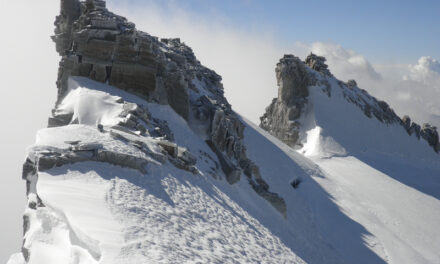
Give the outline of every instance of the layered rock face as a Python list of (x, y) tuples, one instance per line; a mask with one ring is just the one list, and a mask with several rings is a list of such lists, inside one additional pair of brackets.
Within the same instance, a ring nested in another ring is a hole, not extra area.
[[(82, 124), (73, 112), (60, 107), (69, 92), (69, 82), (74, 76), (83, 77), (119, 88), (136, 95), (150, 102), (169, 105), (202, 137), (217, 156), (221, 168), (230, 184), (238, 182), (243, 173), (256, 193), (268, 201), (285, 216), (286, 209), (284, 200), (276, 194), (269, 191), (269, 187), (260, 174), (259, 169), (246, 155), (246, 150), (243, 144), (243, 134), (244, 126), (223, 95), (223, 89), (220, 76), (200, 64), (192, 50), (178, 39), (159, 39), (141, 31), (136, 30), (135, 25), (124, 18), (108, 11), (105, 1), (95, 0), (80, 1), (76, 0), (61, 0), (61, 14), (56, 18), (54, 39), (57, 51), (62, 57), (60, 64), (57, 82), (58, 90), (58, 99), (49, 121), (48, 127), (60, 127), (72, 124)], [(197, 170), (194, 166), (196, 162), (194, 155), (181, 148), (174, 143), (173, 133), (164, 121), (151, 116), (145, 107), (128, 102), (118, 101), (122, 106), (119, 124), (110, 126), (98, 124), (97, 129), (102, 133), (110, 133), (113, 139), (128, 143), (140, 150), (144, 154), (134, 155), (124, 154), (100, 144), (81, 142), (70, 142), (71, 146), (63, 149), (39, 146), (31, 150), (24, 166), (23, 177), (27, 182), (28, 194), (35, 193), (35, 183), (38, 178), (38, 172), (69, 164), (88, 161), (97, 161), (135, 169), (142, 173), (150, 158), (162, 162), (167, 160), (177, 167), (197, 174)], [(160, 139), (157, 144), (163, 149), (161, 154), (149, 150), (142, 141), (130, 138), (134, 135), (140, 135), (144, 137)]]
[[(64, 133), (71, 130), (64, 142), (56, 143), (60, 146), (38, 144), (29, 149), (29, 153), (23, 168), (23, 179), (27, 182), (28, 207), (24, 222), (25, 237), (22, 250), (25, 261), (29, 261), (32, 239), (27, 238), (31, 235), (32, 218), (38, 215), (38, 208), (45, 208), (44, 201), (38, 196), (37, 185), (39, 174), (54, 168), (84, 162), (99, 162), (136, 170), (143, 174), (147, 174), (146, 165), (171, 163), (175, 168), (189, 172), (197, 176), (201, 173), (196, 165), (201, 157), (176, 144), (173, 132), (165, 120), (152, 115), (146, 106), (131, 102), (118, 97), (107, 99), (105, 95), (90, 95), (96, 92), (88, 91), (83, 95), (72, 92), (81, 90), (81, 83), (88, 86), (87, 80), (104, 84), (103, 89), (110, 85), (135, 95), (152, 104), (168, 105), (202, 138), (217, 157), (213, 158), (206, 153), (201, 155), (217, 164), (223, 173), (215, 169), (209, 174), (220, 179), (222, 173), (229, 184), (237, 183), (244, 174), (252, 189), (286, 217), (286, 205), (284, 199), (272, 192), (260, 173), (259, 169), (247, 156), (243, 141), (244, 125), (224, 97), (221, 77), (211, 70), (201, 65), (190, 48), (178, 39), (159, 39), (136, 29), (134, 23), (107, 10), (105, 0), (61, 0), (61, 13), (56, 19), (54, 40), (57, 52), (62, 56), (57, 79), (58, 99), (47, 124), (53, 133)], [(81, 113), (81, 109), (73, 105), (84, 105), (86, 113)], [(104, 114), (98, 105), (109, 109)], [(85, 137), (77, 136), (83, 133), (89, 135)], [(90, 116), (96, 117), (90, 122)]]
[(302, 120), (309, 104), (309, 97), (310, 89), (321, 89), (328, 97), (332, 97), (332, 82), (336, 82), (336, 88), (342, 90), (342, 94), (345, 100), (359, 107), (368, 118), (374, 118), (387, 125), (396, 124), (403, 126), (410, 136), (415, 134), (418, 139), (426, 140), (431, 147), (438, 153), (440, 150), (440, 146), (438, 133), (436, 128), (424, 123), (423, 127), (415, 123), (412, 123), (410, 118), (406, 116), (401, 119), (390, 107), (386, 102), (377, 100), (366, 91), (362, 89), (358, 88), (356, 81), (350, 80), (345, 83), (334, 78), (325, 62), (326, 58), (311, 53), (304, 62), (292, 55), (286, 55), (280, 60), (275, 69), (278, 85), (278, 95), (267, 108), (265, 114), (260, 118), (261, 122), (260, 127), (264, 129), (281, 140), (288, 145), (292, 147), (302, 146), (299, 139), (300, 128), (304, 125)]
[(298, 121), (305, 106), (307, 104), (308, 88), (311, 84), (312, 80), (310, 78), (304, 63), (298, 58), (292, 55), (285, 55), (276, 66), (276, 75), (279, 88), (278, 91), (278, 97), (273, 100), (270, 106), (266, 109), (266, 113), (261, 118), (261, 127), (280, 139), (288, 145), (293, 147), (297, 144), (299, 137), (299, 127), (300, 125)]
[[(169, 105), (181, 116), (200, 130), (201, 123), (204, 131), (200, 131), (206, 138), (208, 144), (218, 156), (220, 163), (229, 183), (233, 184), (239, 180), (242, 171), (248, 176), (249, 180), (256, 189), (265, 196), (277, 196), (270, 193), (255, 164), (246, 157), (246, 151), (242, 143), (244, 127), (223, 95), (223, 88), (220, 76), (200, 64), (192, 50), (178, 39), (159, 39), (136, 29), (134, 24), (122, 17), (109, 12), (106, 8), (105, 1), (93, 0), (82, 2), (75, 0), (61, 0), (61, 14), (57, 17), (54, 40), (58, 51), (62, 58), (59, 69), (58, 80), (58, 103), (66, 96), (68, 77), (73, 76), (83, 76), (99, 82), (103, 82), (135, 94), (149, 101)], [(49, 120), (49, 126), (63, 125), (71, 122), (70, 117), (53, 110), (53, 116)], [(283, 207), (284, 203), (280, 197), (277, 202), (277, 207)]]

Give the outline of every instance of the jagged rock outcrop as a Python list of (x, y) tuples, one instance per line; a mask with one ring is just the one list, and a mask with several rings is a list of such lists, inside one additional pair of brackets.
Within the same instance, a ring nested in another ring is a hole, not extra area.
[[(265, 113), (261, 118), (261, 127), (291, 147), (300, 146), (299, 135), (301, 125), (301, 119), (308, 104), (309, 89), (321, 89), (327, 96), (332, 97), (332, 89), (330, 83), (330, 78), (334, 78), (325, 62), (325, 58), (312, 53), (306, 57), (304, 62), (292, 55), (286, 55), (280, 60), (275, 69), (278, 86), (278, 95), (266, 109)], [(410, 118), (406, 116), (401, 119), (390, 107), (386, 102), (377, 100), (366, 91), (358, 87), (355, 80), (350, 80), (346, 83), (336, 80), (338, 88), (342, 89), (342, 94), (345, 99), (359, 107), (368, 118), (375, 118), (385, 124), (400, 124), (405, 128), (409, 135), (415, 134), (417, 138), (425, 140), (436, 152), (440, 152), (440, 146), (438, 133), (436, 128), (424, 123), (423, 127), (415, 123), (412, 123)]]
[(440, 146), (439, 137), (437, 129), (437, 127), (432, 126), (429, 124), (425, 123), (422, 127), (416, 123), (412, 122), (410, 117), (405, 115), (402, 119), (402, 123), (409, 135), (414, 135), (419, 139), (421, 138), (427, 141), (429, 145), (433, 147), (436, 152), (440, 152)]
[(326, 75), (328, 76), (332, 76), (328, 68), (328, 65), (324, 62), (326, 62), (326, 58), (322, 56), (318, 56), (312, 53), (310, 55), (306, 57), (305, 62), (310, 68), (316, 71)]
[[(223, 95), (223, 90), (220, 76), (200, 64), (195, 57), (193, 51), (178, 39), (159, 39), (135, 29), (135, 25), (124, 18), (108, 11), (105, 7), (105, 1), (92, 1), (80, 2), (72, 0), (62, 2), (62, 11), (56, 22), (56, 34), (53, 38), (57, 45), (57, 50), (63, 57), (60, 64), (58, 80), (58, 103), (64, 98), (67, 88), (67, 81), (70, 76), (83, 76), (101, 82), (105, 82), (109, 84), (136, 94), (150, 101), (170, 105), (179, 115), (188, 120), (191, 112), (195, 111), (195, 116), (204, 120), (212, 138), (208, 138), (222, 153), (229, 147), (238, 146), (242, 136), (237, 134), (236, 127), (240, 122), (233, 112)], [(210, 100), (200, 99), (200, 95), (194, 97), (194, 102), (190, 102), (189, 93), (199, 93), (197, 84), (207, 88), (211, 94)], [(55, 113), (50, 120), (51, 127), (69, 122), (69, 116)], [(234, 155), (230, 149), (227, 155), (239, 159), (242, 155), (241, 151), (236, 147)], [(216, 110), (225, 113), (224, 118), (214, 118)], [(206, 108), (210, 108), (209, 113), (205, 113)], [(129, 120), (128, 123), (135, 124)]]
[[(260, 175), (253, 175), (256, 165), (246, 157), (246, 151), (242, 143), (244, 126), (236, 115), (223, 95), (223, 88), (220, 76), (200, 64), (192, 50), (178, 39), (158, 39), (135, 29), (134, 25), (125, 19), (106, 10), (104, 1), (89, 1), (81, 6), (81, 15), (73, 26), (73, 40), (72, 49), (65, 52), (63, 60), (73, 62), (73, 69), (60, 67), (60, 74), (59, 91), (63, 91), (65, 85), (64, 76), (78, 75), (88, 77), (96, 81), (107, 82), (112, 85), (141, 96), (151, 101), (169, 105), (181, 116), (191, 122), (190, 117), (194, 117), (198, 127), (202, 123), (205, 128), (204, 134), (208, 135), (206, 141), (217, 155), (223, 170), (229, 183), (233, 184), (239, 180), (242, 170), (249, 179), (259, 178), (259, 182), (264, 182)], [(211, 96), (202, 95), (198, 89), (206, 89)], [(278, 197), (278, 203), (284, 204), (283, 198)], [(119, 64), (124, 65), (125, 72), (119, 69)], [(85, 67), (92, 70), (84, 72), (80, 69)], [(271, 201), (276, 200), (276, 195), (272, 193)], [(145, 76), (150, 76), (146, 82), (142, 81)], [(132, 81), (140, 77), (141, 81)], [(268, 193), (268, 188), (261, 188)], [(61, 92), (59, 99), (64, 96)], [(94, 43), (90, 48), (90, 42)], [(95, 54), (101, 54), (97, 58)], [(106, 70), (104, 79), (104, 68)], [(195, 95), (190, 98), (190, 94)]]
[[(246, 155), (246, 150), (243, 144), (243, 134), (244, 126), (225, 98), (220, 76), (213, 71), (203, 66), (196, 58), (192, 50), (178, 39), (159, 39), (136, 29), (134, 24), (123, 17), (110, 12), (103, 0), (61, 0), (61, 11), (55, 22), (55, 34), (52, 38), (56, 45), (56, 49), (62, 58), (59, 65), (57, 82), (58, 92), (57, 101), (48, 122), (48, 127), (55, 129), (77, 124), (78, 134), (83, 129), (101, 139), (97, 141), (78, 140), (72, 135), (73, 140), (66, 141), (59, 147), (36, 145), (30, 149), (23, 170), (23, 179), (27, 182), (28, 208), (32, 211), (45, 206), (37, 191), (38, 174), (56, 167), (83, 162), (100, 162), (133, 169), (145, 175), (147, 165), (171, 163), (174, 167), (199, 175), (197, 155), (174, 142), (174, 135), (166, 121), (152, 115), (146, 106), (118, 99), (109, 103), (120, 112), (116, 119), (120, 120), (118, 124), (104, 125), (98, 122), (92, 130), (83, 127), (74, 108), (66, 108), (62, 105), (70, 92), (69, 87), (72, 78), (86, 78), (122, 89), (152, 103), (168, 105), (187, 122), (190, 127), (205, 140), (216, 156), (227, 181), (231, 184), (238, 182), (242, 174), (246, 175), (248, 182), (256, 193), (274, 206), (282, 215), (286, 217), (286, 205), (284, 199), (277, 194), (270, 191), (270, 187), (260, 174), (259, 169)], [(22, 251), (25, 261), (29, 261), (30, 257), (29, 244), (25, 235)], [(24, 233), (29, 232), (30, 220), (27, 213), (24, 220)], [(152, 143), (158, 149), (151, 149)]]
[[(69, 79), (76, 76), (83, 77), (119, 88), (136, 95), (150, 102), (171, 106), (206, 142), (216, 155), (228, 182), (233, 184), (239, 181), (242, 174), (246, 175), (247, 179), (255, 192), (274, 206), (281, 214), (286, 215), (286, 205), (284, 199), (271, 191), (269, 186), (260, 174), (259, 169), (246, 155), (246, 150), (243, 144), (243, 134), (244, 126), (223, 95), (223, 88), (220, 75), (200, 64), (192, 50), (178, 39), (159, 39), (136, 29), (134, 24), (107, 9), (105, 1), (97, 0), (80, 1), (76, 0), (61, 0), (61, 12), (55, 22), (55, 34), (52, 38), (56, 44), (56, 50), (62, 57), (59, 67), (57, 82), (58, 90), (57, 102), (48, 123), (48, 127), (59, 127), (80, 123), (73, 112), (60, 108), (69, 91)], [(121, 121), (117, 124), (109, 127), (97, 124), (96, 130), (103, 134), (108, 134), (115, 140), (134, 147), (139, 150), (139, 154), (123, 154), (107, 146), (88, 142), (70, 142), (69, 148), (57, 148), (41, 146), (31, 149), (26, 163), (23, 178), (27, 181), (29, 194), (36, 194), (35, 185), (38, 178), (38, 172), (73, 163), (89, 161), (102, 162), (135, 169), (145, 174), (145, 165), (149, 162), (164, 162), (168, 161), (176, 167), (197, 174), (197, 156), (174, 143), (173, 132), (165, 121), (151, 115), (147, 107), (128, 102), (120, 101), (123, 110), (119, 117)], [(162, 153), (153, 152), (138, 137), (154, 138), (157, 145), (162, 149)]]
[(299, 137), (299, 122), (297, 121), (300, 117), (304, 107), (307, 103), (307, 96), (309, 95), (308, 86), (310, 86), (312, 81), (303, 62), (299, 58), (292, 55), (285, 55), (277, 65), (275, 70), (278, 84), (278, 97), (273, 100), (270, 106), (266, 109), (266, 113), (260, 118), (261, 122), (260, 126), (287, 144), (292, 147), (296, 145)]

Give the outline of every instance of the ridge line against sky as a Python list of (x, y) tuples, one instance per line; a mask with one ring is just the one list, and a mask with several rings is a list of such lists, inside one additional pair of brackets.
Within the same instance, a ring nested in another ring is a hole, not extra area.
[(135, 5), (147, 8), (151, 6), (155, 9), (161, 10), (165, 14), (177, 9), (190, 15), (196, 19), (207, 23), (214, 21), (250, 32), (271, 32), (279, 39), (287, 43), (299, 41), (307, 43), (318, 42), (335, 42), (346, 48), (353, 49), (367, 57), (374, 63), (412, 63), (422, 56), (429, 55), (440, 59), (440, 15), (440, 1), (430, 0), (412, 1), (408, 0), (366, 1), (355, 1), (339, 0), (331, 1), (319, 0), (313, 1), (297, 0), (293, 1), (289, 0), (268, 1), (260, 0), (188, 0), (184, 1), (170, 0), (107, 0), (110, 6), (118, 7)]
[[(231, 0), (107, 0), (109, 9), (136, 23), (139, 29), (160, 37), (179, 37), (191, 47), (202, 63), (222, 75), (227, 99), (238, 112), (256, 123), (277, 92), (274, 68), (280, 57), (286, 53), (293, 53), (302, 58), (310, 51), (327, 57), (330, 70), (340, 80), (356, 79), (359, 85), (380, 99), (388, 102), (399, 114), (410, 114), (414, 121), (421, 123), (429, 121), (440, 126), (440, 63), (440, 42), (440, 1), (402, 1), (388, 0), (385, 4), (377, 0), (353, 4), (353, 1), (331, 1), (334, 6), (327, 8), (329, 1), (317, 0), (311, 6), (309, 1), (286, 1)], [(4, 117), (1, 135), (4, 181), (0, 188), (0, 205), (8, 217), (4, 218), (0, 230), (0, 263), (5, 263), (9, 255), (20, 249), (22, 226), (21, 219), (25, 204), (24, 183), (21, 179), (21, 167), (26, 154), (26, 147), (34, 142), (37, 129), (45, 127), (56, 98), (56, 81), (59, 57), (50, 38), (53, 34), (55, 17), (59, 12), (59, 1), (5, 1), (0, 1), (1, 23), (6, 25), (0, 45), (5, 54), (0, 63), (2, 75), (2, 91), (6, 98), (0, 106)], [(294, 24), (288, 25), (289, 19), (294, 19)]]
[[(364, 4), (358, 3), (341, 7), (346, 1), (334, 1), (336, 5), (329, 9), (324, 9), (329, 5), (321, 1), (314, 1), (312, 6), (308, 1), (277, 1), (275, 7), (263, 1), (254, 0), (224, 1), (226, 2), (194, 0), (181, 1), (169, 0), (160, 1), (154, 0), (107, 0), (109, 9), (127, 17), (131, 21), (135, 22), (139, 29), (160, 37), (178, 37), (193, 49), (198, 59), (204, 64), (223, 76), (226, 97), (236, 111), (257, 124), (264, 109), (277, 94), (274, 66), (283, 54), (293, 54), (303, 58), (311, 51), (327, 58), (330, 69), (335, 77), (344, 81), (355, 79), (361, 87), (380, 99), (388, 102), (400, 116), (409, 115), (419, 123), (429, 122), (440, 127), (440, 109), (437, 99), (440, 95), (440, 71), (434, 66), (439, 63), (435, 59), (439, 50), (425, 48), (439, 43), (440, 35), (427, 34), (427, 25), (434, 23), (440, 24), (440, 16), (434, 15), (433, 10), (440, 9), (440, 2), (429, 6), (425, 5), (431, 1), (424, 1), (412, 8), (419, 17), (405, 20), (411, 9), (410, 2), (404, 1), (399, 7), (407, 7), (401, 11), (396, 9), (388, 16), (390, 25), (381, 23), (369, 26), (369, 35), (358, 28), (356, 34), (369, 41), (365, 43), (352, 34), (347, 34), (331, 36), (331, 29), (342, 31), (353, 28), (351, 24), (342, 22), (354, 20), (359, 24), (367, 24), (375, 15), (363, 20), (362, 16), (353, 17), (362, 11), (365, 17), (369, 10), (382, 10), (378, 15), (383, 20), (384, 13), (399, 5), (390, 5), (391, 1), (385, 4), (374, 1)], [(418, 41), (427, 45), (415, 46), (408, 41), (399, 41), (391, 37), (395, 33), (391, 28), (397, 21), (403, 21), (399, 28), (407, 27), (408, 31), (424, 36)], [(400, 48), (377, 47), (380, 37)], [(406, 26), (416, 19), (421, 30), (414, 31)], [(367, 54), (376, 54), (381, 60), (371, 60), (371, 56), (359, 51), (369, 47)], [(419, 65), (421, 57), (430, 57), (429, 62)], [(390, 32), (389, 36), (374, 34), (374, 31), (383, 32)], [(251, 92), (253, 95), (252, 102), (245, 102)], [(292, 21), (292, 25), (280, 23), (279, 20)], [(279, 6), (283, 3), (287, 6), (279, 12)], [(388, 59), (379, 55), (381, 53), (389, 54)], [(427, 12), (420, 18), (421, 11)], [(432, 29), (439, 31), (440, 26)], [(260, 8), (268, 6), (268, 10)]]

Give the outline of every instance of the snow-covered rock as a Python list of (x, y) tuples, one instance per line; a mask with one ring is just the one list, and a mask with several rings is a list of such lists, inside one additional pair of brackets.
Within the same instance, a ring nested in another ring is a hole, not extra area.
[(58, 99), (47, 128), (39, 131), (34, 145), (29, 147), (22, 177), (26, 181), (28, 202), (23, 216), (24, 232), (22, 252), (12, 256), (7, 264), (174, 263), (440, 263), (440, 249), (440, 170), (439, 155), (431, 149), (438, 140), (436, 129), (427, 125), (420, 127), (407, 118), (401, 120), (385, 102), (380, 102), (357, 87), (356, 81), (340, 82), (331, 75), (324, 58), (311, 54), (304, 62), (291, 55), (285, 56), (276, 67), (279, 92), (262, 120), (261, 129), (234, 112), (223, 95), (221, 77), (198, 62), (191, 49), (178, 39), (159, 39), (137, 30), (132, 22), (107, 10), (103, 0), (61, 0), (61, 14), (57, 19), (54, 40), (62, 57), (58, 78)]
[[(289, 146), (289, 149), (278, 143), (293, 160), (298, 161), (293, 153), (304, 155), (314, 165), (321, 176), (313, 178), (326, 192), (337, 205), (341, 211), (368, 231), (363, 237), (365, 244), (386, 263), (439, 263), (439, 229), (436, 223), (440, 216), (436, 211), (440, 204), (440, 157), (438, 153), (438, 135), (435, 127), (426, 124), (422, 127), (412, 122), (409, 117), (399, 118), (387, 103), (378, 100), (357, 86), (356, 82), (352, 80), (347, 83), (337, 80), (324, 65), (325, 59), (311, 54), (304, 62), (292, 55), (287, 55), (282, 58), (276, 68), (279, 88), (279, 95), (267, 109), (259, 126)], [(375, 263), (378, 261), (352, 258), (344, 251), (347, 263)], [(292, 179), (292, 186), (299, 190), (303, 188), (304, 183), (301, 178)], [(340, 238), (342, 248), (346, 246), (349, 239)], [(260, 159), (254, 159), (264, 169)], [(318, 213), (317, 218), (324, 217)], [(332, 242), (332, 246), (339, 247)]]
[[(400, 119), (386, 102), (376, 99), (365, 90), (359, 88), (355, 80), (350, 80), (346, 83), (338, 80), (331, 74), (325, 62), (325, 58), (311, 54), (303, 62), (298, 58), (292, 55), (285, 55), (276, 66), (276, 75), (279, 87), (277, 96), (267, 108), (261, 119), (261, 127), (287, 144), (293, 147), (302, 145), (301, 134), (317, 125), (312, 123), (321, 121), (312, 116), (320, 106), (319, 112), (327, 112), (326, 121), (335, 120), (334, 124), (343, 121), (338, 128), (338, 132), (345, 133), (351, 130), (356, 133), (350, 138), (355, 138), (360, 142), (370, 129), (369, 122), (363, 122), (366, 118), (375, 119), (385, 126), (399, 126), (407, 130), (410, 135), (415, 134), (418, 139), (422, 139), (421, 146), (427, 142), (435, 151), (439, 153), (439, 136), (436, 128), (424, 123), (423, 127), (415, 123), (412, 123), (410, 118), (406, 116)], [(353, 124), (351, 119), (357, 119), (369, 127), (363, 130), (359, 128), (356, 132), (352, 129)], [(339, 112), (342, 108), (337, 109), (333, 106), (340, 106), (347, 105), (348, 112)], [(366, 141), (364, 147), (373, 148), (377, 145), (369, 145)], [(362, 111), (364, 115), (349, 114), (353, 112)], [(327, 95), (328, 99), (321, 99), (322, 95)], [(412, 141), (410, 137), (402, 142)], [(392, 141), (394, 137), (388, 138)]]

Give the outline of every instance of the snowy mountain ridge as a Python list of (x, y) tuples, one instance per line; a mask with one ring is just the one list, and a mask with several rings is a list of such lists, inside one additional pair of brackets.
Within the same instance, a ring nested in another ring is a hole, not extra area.
[(61, 57), (58, 79), (58, 98), (47, 128), (39, 131), (35, 145), (30, 147), (22, 173), (27, 185), (28, 204), (24, 214), (24, 235), (22, 251), (12, 256), (8, 263), (278, 263), (439, 263), (440, 230), (436, 227), (440, 219), (440, 172), (438, 135), (434, 127), (414, 125), (408, 118), (400, 119), (389, 106), (359, 89), (354, 81), (343, 83), (332, 76), (323, 58), (312, 54), (303, 62), (292, 55), (286, 55), (276, 67), (279, 95), (266, 110), (260, 128), (233, 112), (223, 93), (221, 77), (198, 62), (191, 49), (177, 39), (159, 39), (137, 30), (132, 22), (108, 11), (103, 0), (61, 0), (61, 14), (57, 19), (54, 40)]
[[(411, 121), (410, 117), (405, 116), (401, 119), (390, 107), (386, 102), (378, 100), (372, 96), (365, 90), (359, 88), (355, 80), (350, 80), (346, 83), (335, 78), (330, 72), (325, 62), (325, 58), (311, 53), (304, 62), (292, 55), (285, 55), (278, 64), (276, 69), (279, 88), (279, 96), (273, 100), (272, 104), (267, 108), (266, 112), (261, 118), (261, 127), (279, 138), (292, 147), (296, 145), (301, 145), (299, 137), (300, 130), (305, 128), (307, 125), (300, 121), (306, 114), (311, 91), (320, 90), (330, 98), (335, 94), (343, 98), (347, 101), (357, 106), (364, 114), (367, 118), (374, 118), (387, 126), (398, 124), (404, 128), (410, 136), (412, 135), (427, 142), (433, 148), (435, 152), (440, 153), (440, 147), (439, 136), (436, 128), (428, 124), (421, 126)], [(327, 118), (330, 120), (337, 119), (337, 116)], [(315, 105), (308, 108), (316, 109)]]
[[(88, 1), (66, 0), (61, 2), (61, 15), (57, 17), (54, 40), (58, 51), (63, 57), (60, 64), (58, 80), (58, 105), (68, 92), (68, 81), (70, 76), (82, 76), (126, 90), (148, 101), (171, 106), (182, 117), (201, 135), (219, 159), (219, 164), (229, 183), (233, 184), (238, 181), (242, 170), (257, 193), (269, 201), (283, 214), (285, 213), (285, 201), (275, 193), (269, 192), (269, 187), (260, 174), (257, 166), (246, 157), (246, 151), (242, 143), (243, 131), (244, 127), (224, 96), (220, 76), (200, 64), (192, 50), (178, 39), (159, 39), (136, 29), (133, 23), (129, 22), (124, 18), (108, 11), (104, 1)], [(49, 126), (65, 125), (77, 121), (72, 119), (72, 112), (66, 113), (59, 109), (55, 109), (49, 121)], [(149, 122), (145, 118), (139, 122), (136, 114), (127, 115), (123, 125), (127, 128), (137, 130), (142, 134), (149, 131), (142, 125)], [(171, 135), (163, 135), (168, 139), (172, 139)]]

